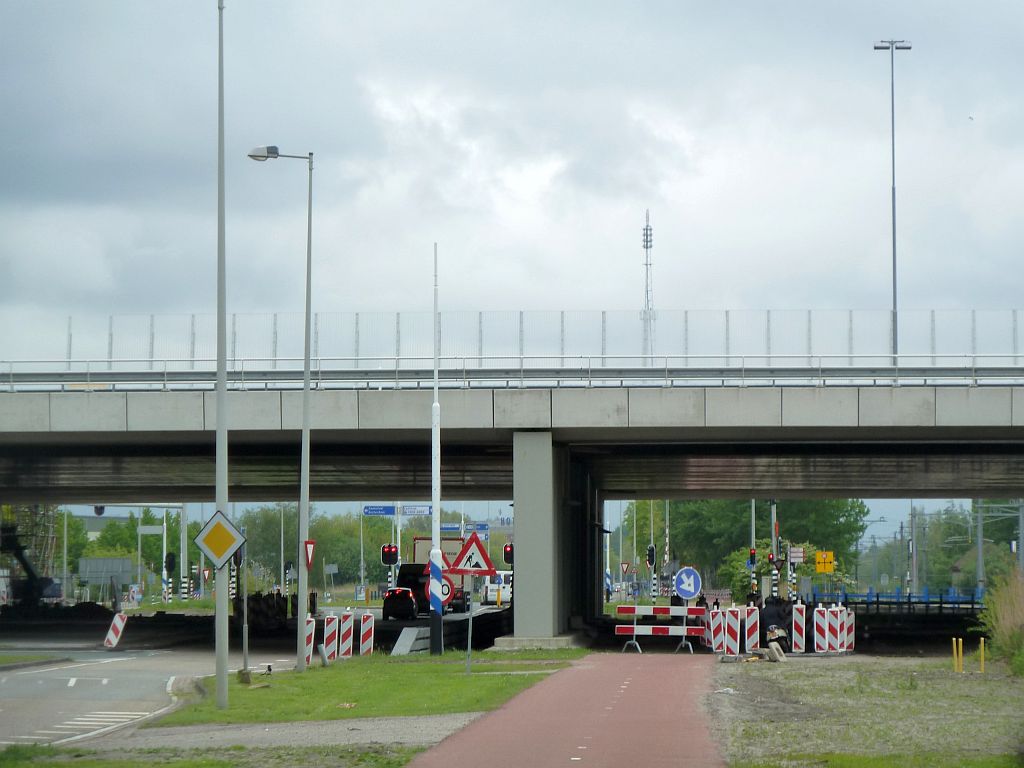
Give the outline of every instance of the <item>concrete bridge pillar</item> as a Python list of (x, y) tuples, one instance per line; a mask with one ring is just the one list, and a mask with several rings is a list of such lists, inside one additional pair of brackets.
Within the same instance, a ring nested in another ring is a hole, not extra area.
[(562, 507), (564, 451), (554, 444), (550, 432), (516, 432), (513, 436), (513, 461), (514, 539), (515, 553), (513, 603), (515, 629), (514, 635), (517, 640), (554, 638), (567, 629), (567, 594), (559, 554), (563, 539), (560, 511)]

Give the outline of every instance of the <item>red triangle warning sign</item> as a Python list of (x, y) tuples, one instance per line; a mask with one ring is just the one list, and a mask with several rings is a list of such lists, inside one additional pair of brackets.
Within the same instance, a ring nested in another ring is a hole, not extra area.
[(476, 532), (472, 532), (459, 553), (454, 560), (450, 572), (454, 574), (486, 576), (496, 575), (496, 571), (481, 540)]

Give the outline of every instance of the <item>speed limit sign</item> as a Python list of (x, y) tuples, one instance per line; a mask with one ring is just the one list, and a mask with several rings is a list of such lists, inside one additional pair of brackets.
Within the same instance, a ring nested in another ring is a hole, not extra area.
[[(442, 575), (441, 587), (442, 603), (447, 606), (454, 597), (454, 583), (448, 574), (444, 573)], [(430, 601), (430, 580), (428, 579), (424, 586), (424, 590), (427, 600)]]

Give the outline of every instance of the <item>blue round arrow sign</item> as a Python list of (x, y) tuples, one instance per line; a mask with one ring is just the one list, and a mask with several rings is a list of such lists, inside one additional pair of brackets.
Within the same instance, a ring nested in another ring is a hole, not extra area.
[(702, 589), (702, 584), (700, 574), (693, 568), (688, 566), (682, 568), (675, 574), (674, 583), (674, 588), (677, 595), (684, 600), (689, 600), (694, 598), (699, 595)]

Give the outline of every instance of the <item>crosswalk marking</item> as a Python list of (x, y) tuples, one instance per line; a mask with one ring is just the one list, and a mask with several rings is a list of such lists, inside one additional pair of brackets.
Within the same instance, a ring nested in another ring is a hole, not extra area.
[(80, 738), (85, 735), (96, 732), (105, 732), (122, 725), (126, 725), (148, 716), (152, 712), (134, 711), (130, 712), (120, 711), (97, 711), (72, 718), (61, 723), (51, 725), (44, 729), (36, 729), (32, 735), (22, 735), (15, 737), (16, 741), (0, 741), (0, 745), (35, 742), (59, 743)]

